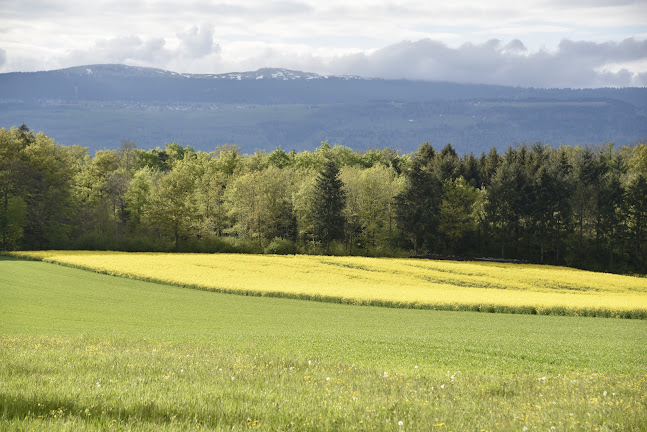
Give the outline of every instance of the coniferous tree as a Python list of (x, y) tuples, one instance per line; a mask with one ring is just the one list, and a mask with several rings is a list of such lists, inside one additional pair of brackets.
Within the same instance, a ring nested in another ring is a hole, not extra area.
[(339, 177), (340, 171), (336, 162), (329, 156), (325, 162), (323, 168), (318, 175), (315, 188), (313, 207), (314, 231), (315, 237), (321, 241), (325, 246), (326, 250), (326, 254), (330, 254), (330, 245), (333, 240), (342, 239), (344, 235), (344, 221), (343, 212), (346, 202), (346, 197), (343, 188), (343, 183)]
[(442, 184), (434, 172), (433, 163), (436, 156), (434, 149), (426, 142), (419, 149), (411, 165), (411, 169), (407, 173), (407, 183), (403, 190), (396, 198), (396, 220), (402, 232), (413, 244), (415, 255), (424, 247), (431, 249), (437, 234), (440, 204), (442, 199)]

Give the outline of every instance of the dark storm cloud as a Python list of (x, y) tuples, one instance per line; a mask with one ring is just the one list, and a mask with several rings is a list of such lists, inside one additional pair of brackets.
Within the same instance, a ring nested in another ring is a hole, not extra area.
[(494, 39), (481, 44), (466, 43), (456, 48), (451, 48), (440, 42), (427, 39), (414, 42), (406, 41), (383, 48), (371, 54), (357, 54), (341, 57), (330, 64), (336, 72), (388, 78), (402, 78), (424, 80), (437, 80), (522, 86), (551, 87), (575, 87), (647, 85), (644, 74), (635, 74), (623, 68), (613, 71), (612, 65), (647, 60), (647, 42), (630, 38), (619, 42), (598, 43), (563, 40), (555, 52), (543, 51), (529, 53), (521, 40), (514, 40), (506, 44)]

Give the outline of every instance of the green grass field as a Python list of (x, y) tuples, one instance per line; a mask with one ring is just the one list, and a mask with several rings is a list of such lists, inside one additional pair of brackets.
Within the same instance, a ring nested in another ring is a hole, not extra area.
[(109, 276), (47, 263), (0, 257), (0, 430), (395, 430), (614, 430), (643, 430), (647, 424), (647, 321), (641, 320), (500, 314), (383, 308), (215, 293)]

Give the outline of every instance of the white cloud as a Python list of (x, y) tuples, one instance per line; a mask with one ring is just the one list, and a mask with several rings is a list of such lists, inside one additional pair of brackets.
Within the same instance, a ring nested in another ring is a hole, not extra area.
[[(343, 56), (330, 63), (329, 67), (335, 72), (394, 78), (400, 78), (541, 87), (642, 86), (647, 84), (644, 80), (645, 64), (647, 57), (647, 41), (628, 39), (621, 42), (594, 43), (563, 40), (555, 52), (540, 51), (529, 53), (521, 40), (514, 40), (506, 44), (494, 39), (481, 44), (466, 43), (456, 49), (434, 40), (407, 41), (386, 47), (368, 55), (362, 53), (353, 55)], [(623, 67), (614, 70), (605, 66), (623, 61)]]
[(156, 64), (165, 64), (174, 56), (166, 47), (166, 41), (161, 38), (154, 38), (145, 40), (135, 35), (121, 36), (109, 39), (102, 39), (95, 41), (94, 45), (87, 49), (81, 49), (70, 51), (59, 62), (66, 66), (101, 63), (119, 63), (153, 65)]
[(272, 2), (257, 0), (204, 2), (200, 0), (128, 0), (79, 2), (75, 0), (3, 0), (0, 10), (0, 66), (0, 72), (50, 69), (93, 63), (122, 63), (163, 68), (181, 72), (214, 73), (277, 66), (327, 73), (342, 73), (423, 79), (438, 79), (549, 86), (587, 86), (618, 83), (638, 84), (644, 81), (644, 37), (647, 26), (647, 2), (639, 0), (530, 0), (523, 2), (508, 0), (457, 0), (441, 4), (419, 0), (382, 1), (366, 0), (327, 0), (287, 0)]
[(183, 32), (176, 34), (181, 43), (180, 48), (181, 53), (189, 57), (198, 58), (214, 53), (218, 53), (220, 50), (220, 46), (214, 42), (213, 35), (213, 29), (208, 25), (199, 26), (194, 26)]

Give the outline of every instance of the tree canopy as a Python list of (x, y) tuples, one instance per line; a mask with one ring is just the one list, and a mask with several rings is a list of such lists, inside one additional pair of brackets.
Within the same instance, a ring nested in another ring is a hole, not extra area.
[(495, 147), (481, 155), (458, 155), (450, 144), (438, 151), (425, 142), (416, 153), (401, 155), (390, 149), (356, 152), (348, 147), (323, 143), (313, 151), (297, 152), (280, 149), (245, 155), (235, 145), (220, 146), (208, 153), (175, 143), (149, 150), (138, 149), (133, 141), (125, 141), (114, 150), (99, 150), (92, 156), (81, 146), (61, 146), (42, 133), (34, 133), (25, 126), (0, 130), (0, 250), (62, 248), (181, 251), (355, 254), (378, 256), (404, 256), (416, 254), (499, 257), (609, 271), (647, 272), (647, 142), (617, 149), (613, 144), (594, 147), (549, 146), (539, 143), (511, 147), (501, 154)]

